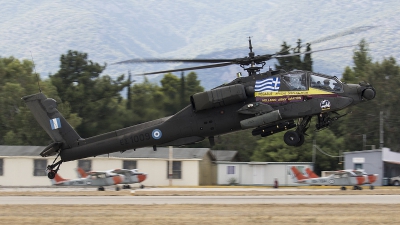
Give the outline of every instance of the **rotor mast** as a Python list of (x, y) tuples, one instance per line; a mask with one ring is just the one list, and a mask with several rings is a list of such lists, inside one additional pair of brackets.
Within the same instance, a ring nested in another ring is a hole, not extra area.
[[(265, 62), (262, 61), (261, 63), (256, 61), (255, 60), (255, 53), (251, 50), (253, 49), (251, 41), (251, 37), (249, 35), (248, 39), (249, 43), (249, 51), (248, 55), (250, 62), (250, 66), (246, 68), (244, 67), (248, 65), (249, 64), (240, 64), (241, 67), (248, 72), (248, 75), (251, 76), (255, 75), (260, 72), (260, 70), (264, 67), (265, 63)], [(257, 66), (257, 64), (261, 64), (261, 66)]]

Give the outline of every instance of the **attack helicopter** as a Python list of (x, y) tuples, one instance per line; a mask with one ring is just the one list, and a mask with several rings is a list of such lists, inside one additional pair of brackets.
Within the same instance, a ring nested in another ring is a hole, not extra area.
[[(301, 70), (288, 71), (280, 70), (273, 70), (261, 71), (268, 60), (302, 54), (309, 54), (315, 51), (282, 55), (276, 54), (255, 55), (250, 38), (248, 56), (242, 58), (228, 59), (136, 59), (119, 62), (113, 64), (174, 62), (193, 63), (208, 63), (208, 65), (140, 74), (145, 75), (220, 67), (236, 64), (243, 68), (249, 75), (244, 77), (239, 72), (236, 79), (207, 91), (193, 94), (190, 98), (190, 104), (172, 116), (162, 118), (92, 137), (82, 139), (57, 109), (57, 102), (51, 98), (47, 98), (42, 92), (22, 97), (38, 122), (54, 141), (39, 154), (44, 157), (57, 155), (52, 164), (47, 167), (48, 177), (52, 180), (57, 173), (62, 162), (66, 162), (99, 155), (151, 146), (156, 151), (158, 146), (181, 146), (202, 141), (207, 138), (212, 147), (215, 143), (214, 136), (252, 128), (252, 135), (265, 137), (285, 130), (284, 141), (289, 146), (300, 146), (304, 143), (306, 131), (309, 127), (312, 117), (317, 117), (316, 129), (319, 130), (327, 127), (333, 122), (344, 115), (338, 115), (337, 111), (373, 99), (377, 93), (369, 83), (349, 84), (343, 83), (336, 77), (314, 72)], [(337, 49), (350, 46), (344, 46), (325, 50)], [(62, 158), (56, 162), (58, 157)]]

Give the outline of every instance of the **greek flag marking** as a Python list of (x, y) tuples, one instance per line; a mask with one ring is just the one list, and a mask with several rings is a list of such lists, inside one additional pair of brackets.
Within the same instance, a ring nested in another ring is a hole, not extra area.
[(272, 78), (268, 78), (261, 80), (256, 80), (255, 86), (255, 90), (256, 92), (271, 91), (279, 91), (280, 85), (280, 78), (278, 77), (274, 77)]
[(55, 119), (50, 119), (50, 123), (52, 130), (58, 129), (61, 128), (61, 123), (59, 118), (53, 118)]

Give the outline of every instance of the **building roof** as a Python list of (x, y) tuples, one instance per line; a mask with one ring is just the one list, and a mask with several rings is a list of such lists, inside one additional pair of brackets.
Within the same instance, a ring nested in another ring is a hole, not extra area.
[(344, 152), (342, 153), (346, 155), (349, 154), (354, 154), (367, 153), (378, 152), (382, 152), (382, 149), (373, 149), (371, 150), (366, 150), (354, 151), (348, 152)]
[(241, 165), (306, 165), (313, 164), (313, 162), (253, 162), (255, 161), (247, 162), (235, 162), (221, 161), (217, 161), (216, 164), (224, 164)]
[(0, 156), (39, 156), (40, 152), (45, 149), (46, 146), (14, 146), (0, 145)]
[[(122, 153), (118, 152), (98, 156), (102, 157), (106, 157), (129, 158), (169, 158), (169, 148), (163, 147), (159, 147), (156, 152), (151, 148), (140, 148), (135, 151), (131, 150), (126, 151)], [(0, 156), (28, 156), (39, 157), (40, 152), (47, 146), (12, 146), (0, 145)], [(173, 148), (173, 159), (203, 159), (206, 154), (209, 154), (212, 160), (216, 160), (215, 159), (208, 148)]]
[(239, 151), (227, 150), (211, 150), (211, 151), (214, 156), (217, 162), (218, 161), (237, 161), (236, 159), (238, 152)]
[[(136, 151), (130, 150), (126, 151), (122, 153), (118, 152), (114, 153), (110, 153), (109, 157), (130, 158), (152, 158), (169, 159), (169, 148), (165, 147), (157, 147), (157, 151), (154, 151), (152, 147), (150, 148), (141, 148), (134, 150)], [(209, 154), (212, 160), (215, 158), (210, 153), (210, 149), (206, 148), (175, 148), (174, 146), (173, 150), (173, 159), (203, 159), (206, 154)], [(109, 155), (100, 155), (106, 157)]]
[(385, 148), (380, 149), (368, 150), (358, 151), (348, 152), (344, 152), (345, 155), (349, 155), (351, 157), (350, 155), (353, 154), (357, 155), (358, 154), (369, 153), (378, 152), (382, 152), (382, 161), (389, 163), (396, 164), (400, 164), (400, 153), (398, 152), (394, 152), (389, 149), (384, 147)]

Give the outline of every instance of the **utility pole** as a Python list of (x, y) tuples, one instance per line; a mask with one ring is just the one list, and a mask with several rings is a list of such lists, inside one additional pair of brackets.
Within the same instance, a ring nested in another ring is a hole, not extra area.
[(380, 111), (380, 149), (382, 149), (384, 144), (384, 139), (383, 141), (384, 136), (383, 125), (384, 120), (383, 119), (383, 111)]
[(312, 157), (313, 166), (314, 168), (312, 169), (315, 169), (315, 165), (316, 161), (315, 163), (316, 159), (316, 143), (315, 134), (314, 136), (313, 143), (313, 147), (312, 152), (313, 150)]
[(365, 150), (366, 148), (366, 134), (361, 135), (363, 136), (363, 146), (362, 150)]
[(173, 170), (173, 147), (171, 146), (169, 146), (169, 163), (168, 172), (169, 182), (169, 186), (172, 186), (172, 182)]

